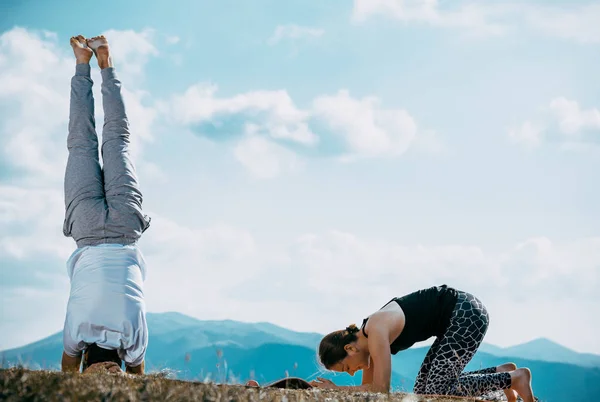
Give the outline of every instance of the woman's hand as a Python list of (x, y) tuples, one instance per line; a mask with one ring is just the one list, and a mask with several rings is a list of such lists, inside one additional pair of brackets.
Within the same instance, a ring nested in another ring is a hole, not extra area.
[(316, 388), (327, 389), (335, 389), (339, 387), (336, 385), (331, 381), (320, 377), (317, 377), (317, 380), (314, 380), (310, 382), (311, 385)]

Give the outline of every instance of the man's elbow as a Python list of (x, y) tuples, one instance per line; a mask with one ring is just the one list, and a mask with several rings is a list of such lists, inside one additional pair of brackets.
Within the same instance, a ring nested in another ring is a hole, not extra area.
[(63, 352), (63, 353), (61, 361), (61, 371), (64, 372), (79, 372), (81, 363), (81, 356), (72, 357)]
[(145, 364), (143, 360), (142, 363), (137, 366), (126, 366), (126, 372), (130, 374), (141, 375), (143, 375), (145, 370)]

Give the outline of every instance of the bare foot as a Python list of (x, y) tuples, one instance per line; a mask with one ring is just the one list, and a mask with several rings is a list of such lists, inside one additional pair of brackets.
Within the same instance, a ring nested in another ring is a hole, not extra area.
[(511, 389), (515, 391), (523, 400), (523, 402), (535, 402), (531, 385), (531, 371), (527, 368), (520, 368), (516, 370), (511, 372), (510, 371), (512, 386), (511, 384)]
[(93, 53), (91, 49), (87, 45), (86, 39), (82, 35), (78, 35), (78, 36), (70, 38), (70, 43), (73, 49), (76, 59), (76, 64), (85, 64), (89, 63)]
[(88, 47), (92, 49), (97, 58), (99, 67), (102, 69), (113, 66), (112, 61), (110, 55), (110, 51), (107, 39), (102, 35), (100, 35), (87, 40)]
[(517, 369), (517, 365), (513, 363), (506, 363), (496, 367), (496, 372), (508, 372), (513, 371)]
[(507, 402), (517, 402), (517, 396), (518, 398), (517, 392), (512, 389), (506, 389), (504, 390), (503, 390), (507, 399)]
[[(508, 372), (515, 371), (517, 368), (516, 364), (512, 363), (506, 363), (496, 367), (496, 372), (500, 373), (503, 372)], [(517, 392), (512, 389), (505, 389), (504, 392), (506, 396), (507, 400), (507, 402), (516, 402), (517, 400)]]

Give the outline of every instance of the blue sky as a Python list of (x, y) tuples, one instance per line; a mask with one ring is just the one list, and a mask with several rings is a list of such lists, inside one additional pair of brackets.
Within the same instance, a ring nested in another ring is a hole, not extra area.
[[(123, 83), (134, 136), (134, 149), (147, 211), (154, 223), (140, 243), (148, 261), (147, 300), (149, 311), (178, 311), (203, 319), (230, 318), (245, 321), (269, 321), (297, 330), (326, 332), (359, 321), (393, 296), (444, 282), (480, 296), (492, 314), (487, 341), (505, 346), (544, 336), (580, 351), (600, 353), (596, 317), (600, 316), (600, 232), (598, 173), (600, 166), (600, 82), (594, 69), (600, 62), (600, 7), (590, 2), (471, 2), (377, 0), (333, 1), (238, 1), (140, 2), (123, 3), (4, 1), (0, 27), (0, 301), (3, 307), (0, 325), (0, 349), (31, 342), (61, 328), (69, 287), (64, 263), (76, 245), (61, 234), (63, 214), (62, 179), (65, 163), (69, 81), (75, 67), (67, 39), (75, 34), (108, 36)], [(96, 91), (97, 117), (101, 122), (100, 96)], [(92, 77), (100, 83), (96, 67)]]

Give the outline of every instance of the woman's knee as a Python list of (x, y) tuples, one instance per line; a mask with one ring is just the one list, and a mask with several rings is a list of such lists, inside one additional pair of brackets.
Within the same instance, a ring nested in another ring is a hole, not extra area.
[(425, 386), (426, 384), (417, 380), (417, 382), (415, 382), (415, 384), (413, 388), (413, 393), (417, 395), (420, 395), (425, 394)]

